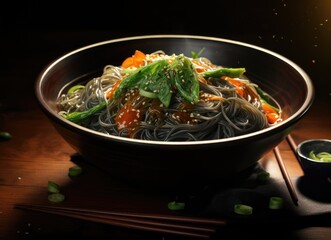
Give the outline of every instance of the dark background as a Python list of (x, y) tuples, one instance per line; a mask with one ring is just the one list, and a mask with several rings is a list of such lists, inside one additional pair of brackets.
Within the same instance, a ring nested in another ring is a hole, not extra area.
[(317, 98), (330, 101), (331, 83), (330, 73), (331, 67), (330, 57), (331, 53), (331, 2), (327, 0), (302, 0), (298, 1), (282, 0), (252, 0), (242, 1), (236, 0), (220, 1), (157, 1), (147, 2), (103, 1), (96, 0), (92, 1), (24, 1), (20, 4), (15, 1), (7, 2), (7, 6), (2, 6), (0, 12), (1, 35), (0, 46), (0, 82), (1, 86), (0, 105), (0, 110), (8, 109), (13, 98), (22, 98), (22, 104), (15, 107), (29, 107), (30, 103), (23, 101), (34, 93), (33, 84), (38, 75), (49, 62), (72, 50), (97, 42), (121, 37), (151, 34), (181, 34), (204, 35), (237, 40), (257, 45), (279, 53), (293, 61), (303, 68), (312, 79), (316, 89)]

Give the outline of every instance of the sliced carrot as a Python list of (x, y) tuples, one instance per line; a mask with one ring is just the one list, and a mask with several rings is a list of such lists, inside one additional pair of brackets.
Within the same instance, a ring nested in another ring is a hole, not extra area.
[(108, 92), (107, 91), (106, 98), (110, 99), (112, 98), (115, 91), (117, 89), (121, 82), (121, 80), (118, 80)]
[(229, 82), (236, 87), (236, 90), (237, 94), (243, 97), (245, 97), (244, 88), (245, 88), (245, 84), (238, 80), (234, 79), (230, 77), (224, 76), (223, 76), (220, 78)]
[(278, 113), (271, 112), (273, 113), (267, 113), (266, 115), (267, 119), (270, 124), (276, 123), (277, 121), (281, 120), (281, 119)]
[(269, 104), (262, 102), (262, 107), (265, 114), (269, 123), (271, 124), (276, 123), (276, 122), (281, 120), (279, 113), (271, 106)]
[(241, 87), (245, 84), (240, 81), (230, 77), (224, 76), (223, 76), (220, 78), (229, 82), (235, 86), (237, 87)]
[(137, 61), (144, 61), (144, 60), (146, 57), (146, 55), (142, 52), (138, 50), (136, 50), (134, 55), (134, 59)]
[(127, 58), (123, 61), (121, 66), (125, 68), (127, 68), (131, 67), (134, 63), (134, 58), (133, 57), (129, 57)]
[(277, 111), (272, 107), (268, 104), (264, 103), (262, 103), (262, 106), (263, 110), (266, 114), (269, 113), (277, 113)]
[(125, 68), (134, 67), (138, 68), (143, 65), (144, 61), (146, 57), (146, 55), (142, 52), (138, 50), (136, 50), (133, 56), (131, 56), (127, 58), (123, 61), (121, 66)]
[[(226, 76), (222, 76), (221, 78), (229, 82), (236, 87), (236, 91), (238, 94), (246, 99), (249, 94), (252, 98), (257, 98), (256, 94), (250, 90), (250, 88), (244, 83), (238, 80)], [(281, 121), (281, 119), (280, 115), (273, 107), (268, 104), (264, 102), (262, 102), (262, 105), (263, 111), (269, 123), (272, 124), (276, 123), (277, 121)], [(246, 94), (245, 92), (246, 90)]]

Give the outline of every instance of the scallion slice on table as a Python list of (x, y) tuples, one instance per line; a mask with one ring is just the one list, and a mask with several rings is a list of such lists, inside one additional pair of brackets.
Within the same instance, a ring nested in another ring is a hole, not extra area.
[(10, 133), (5, 131), (0, 131), (0, 140), (10, 140), (12, 137)]
[(59, 193), (53, 193), (48, 195), (48, 200), (51, 202), (57, 203), (62, 202), (65, 200), (65, 196), (63, 194)]
[(48, 193), (49, 191), (48, 199), (51, 203), (52, 202), (56, 203), (64, 201), (65, 197), (61, 192), (60, 194), (60, 186), (56, 183), (52, 181), (48, 181)]
[(270, 173), (266, 171), (262, 171), (258, 173), (257, 172), (257, 177), (258, 181), (263, 182), (265, 182), (269, 180), (270, 178)]
[(248, 205), (242, 204), (235, 204), (234, 207), (234, 211), (236, 214), (243, 215), (251, 215), (253, 212), (253, 207)]
[(283, 198), (274, 196), (272, 197), (270, 197), (269, 202), (269, 209), (282, 209), (283, 207), (284, 202)]
[(59, 193), (60, 191), (60, 186), (54, 182), (52, 181), (48, 181), (48, 192), (51, 193)]
[(172, 201), (173, 202), (169, 202), (168, 205), (168, 209), (173, 210), (181, 210), (185, 208), (185, 203), (182, 202)]
[(77, 176), (81, 174), (82, 174), (82, 168), (78, 166), (73, 166), (69, 168), (68, 171), (68, 176), (73, 177)]

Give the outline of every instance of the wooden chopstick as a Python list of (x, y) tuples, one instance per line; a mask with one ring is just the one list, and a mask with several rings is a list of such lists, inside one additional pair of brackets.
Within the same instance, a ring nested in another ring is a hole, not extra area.
[(297, 145), (290, 134), (288, 134), (286, 138), (286, 139), (292, 150), (295, 155), (296, 155), (296, 154)]
[(110, 211), (102, 211), (73, 208), (69, 208), (37, 205), (19, 204), (15, 204), (16, 208), (35, 211), (63, 216), (84, 220), (128, 228), (167, 234), (171, 234), (199, 238), (210, 238), (211, 235), (216, 232), (217, 226), (223, 226), (227, 223), (225, 220), (211, 219), (196, 217), (177, 216), (140, 213), (133, 213)]
[(298, 199), (295, 188), (294, 187), (292, 182), (288, 173), (285, 165), (281, 156), (278, 146), (276, 146), (273, 150), (278, 164), (281, 171), (282, 175), (284, 179), (289, 192), (292, 200), (294, 204), (298, 206)]

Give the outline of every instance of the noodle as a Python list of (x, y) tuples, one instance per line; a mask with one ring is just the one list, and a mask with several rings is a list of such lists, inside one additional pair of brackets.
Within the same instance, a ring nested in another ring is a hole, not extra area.
[[(138, 63), (142, 66), (127, 67), (108, 65), (104, 67), (102, 75), (89, 80), (80, 87), (61, 94), (58, 100), (59, 114), (64, 117), (92, 130), (112, 135), (154, 141), (195, 141), (227, 138), (255, 132), (268, 127), (281, 121), (281, 110), (279, 105), (270, 95), (268, 103), (259, 95), (257, 89), (261, 91), (256, 84), (247, 79), (242, 71), (231, 76), (232, 72), (215, 76), (217, 70), (238, 72), (237, 69), (229, 69), (215, 65), (209, 60), (203, 57), (189, 58), (182, 55), (166, 55), (162, 50), (147, 55)], [(276, 109), (278, 119), (271, 123), (264, 106), (273, 106), (269, 109)], [(180, 71), (173, 70), (175, 65)], [(136, 80), (134, 74), (140, 77)], [(138, 83), (133, 83), (133, 79)]]

